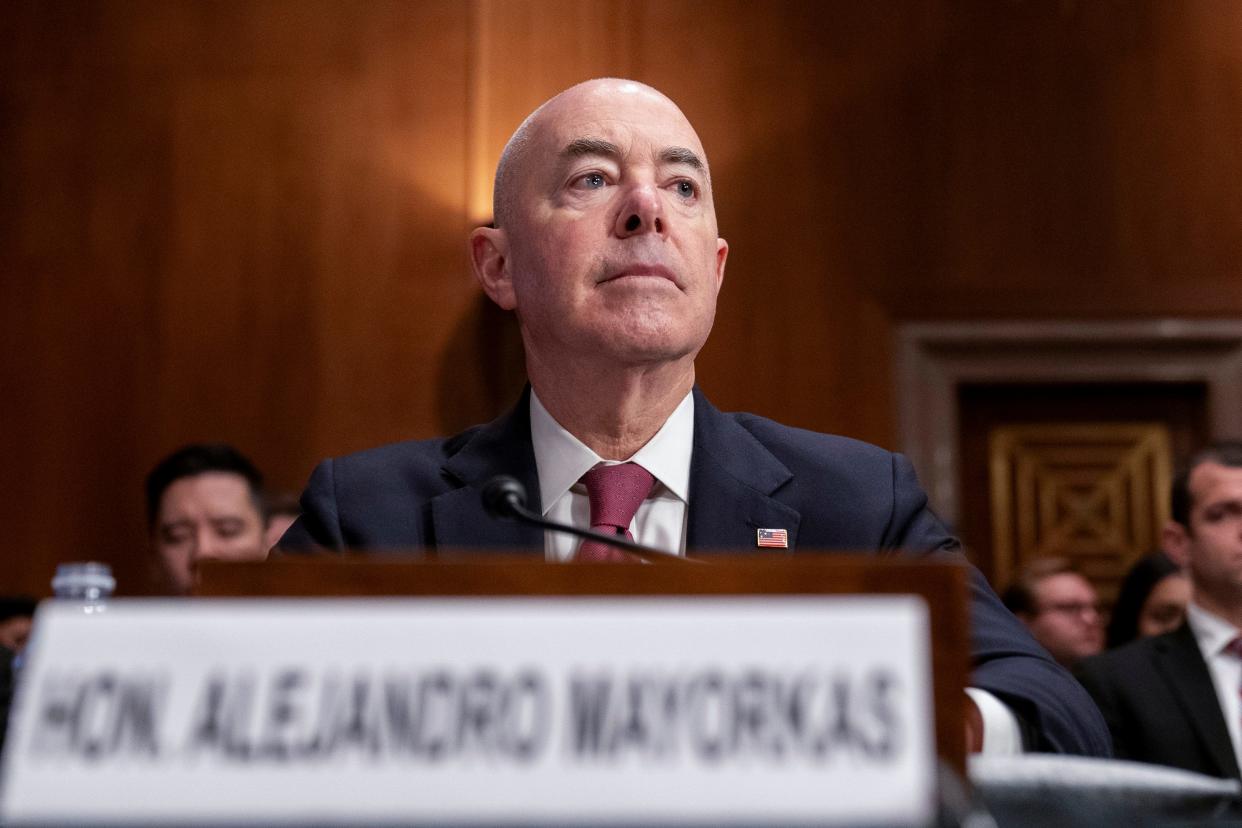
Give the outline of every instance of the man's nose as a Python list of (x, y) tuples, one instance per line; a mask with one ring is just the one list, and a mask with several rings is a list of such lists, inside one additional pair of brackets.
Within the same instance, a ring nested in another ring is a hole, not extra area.
[(195, 561), (212, 560), (218, 559), (221, 553), (221, 539), (213, 532), (209, 530), (203, 530), (197, 536), (193, 556)]
[(654, 185), (644, 183), (632, 186), (627, 193), (617, 217), (616, 234), (620, 237), (625, 237), (650, 233), (664, 235), (667, 229), (667, 220), (664, 214), (662, 202)]

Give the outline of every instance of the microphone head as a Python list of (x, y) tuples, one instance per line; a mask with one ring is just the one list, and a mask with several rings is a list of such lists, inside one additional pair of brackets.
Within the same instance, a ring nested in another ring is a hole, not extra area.
[(486, 511), (493, 517), (500, 518), (513, 518), (518, 510), (524, 508), (526, 503), (526, 494), (524, 486), (516, 479), (507, 475), (498, 475), (487, 482), (482, 491), (482, 502)]

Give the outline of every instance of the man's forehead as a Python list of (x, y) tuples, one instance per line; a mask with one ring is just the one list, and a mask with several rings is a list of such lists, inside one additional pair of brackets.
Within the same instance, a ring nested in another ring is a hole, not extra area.
[(1046, 591), (1063, 593), (1080, 591), (1084, 588), (1089, 588), (1089, 584), (1083, 576), (1076, 572), (1058, 572), (1041, 579), (1039, 584)]
[(1057, 572), (1039, 577), (1034, 583), (1034, 591), (1041, 598), (1046, 597), (1049, 593), (1057, 591), (1061, 583), (1059, 576), (1064, 573)]
[(633, 152), (639, 143), (662, 157), (686, 159), (692, 157), (703, 167), (706, 163), (701, 142), (686, 118), (669, 99), (649, 88), (634, 84), (619, 84), (573, 89), (550, 101), (536, 119), (536, 128), (541, 137), (542, 149), (560, 156), (592, 150), (607, 150), (609, 145), (622, 154)]
[(520, 200), (532, 185), (541, 191), (547, 186), (546, 177), (562, 170), (569, 163), (570, 155), (595, 143), (596, 150), (610, 144), (623, 159), (651, 163), (688, 163), (699, 171), (710, 188), (710, 175), (707, 158), (697, 134), (677, 105), (657, 90), (640, 83), (618, 79), (599, 79), (576, 85), (545, 102), (522, 123), (506, 145), (497, 166), (494, 191), (494, 208), (497, 227), (517, 218)]
[(1207, 461), (1192, 469), (1190, 475), (1190, 491), (1196, 506), (1202, 506), (1213, 500), (1242, 500), (1242, 468), (1223, 465), (1214, 461)]
[(1202, 485), (1210, 485), (1238, 483), (1242, 484), (1242, 467), (1230, 466), (1214, 461), (1204, 461), (1197, 466), (1190, 472), (1190, 481), (1191, 485), (1198, 483)]
[(161, 512), (190, 504), (209, 503), (215, 506), (235, 504), (247, 509), (254, 509), (249, 485), (246, 479), (238, 474), (226, 471), (209, 471), (198, 474), (186, 476), (173, 481), (164, 492), (160, 502)]

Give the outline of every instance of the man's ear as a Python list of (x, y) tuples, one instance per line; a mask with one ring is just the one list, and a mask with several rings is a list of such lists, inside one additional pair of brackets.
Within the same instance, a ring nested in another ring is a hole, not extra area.
[(1188, 529), (1180, 523), (1172, 520), (1166, 522), (1162, 529), (1161, 538), (1161, 548), (1176, 565), (1182, 568), (1187, 568), (1190, 562), (1190, 549), (1191, 541)]
[(717, 282), (716, 287), (718, 293), (724, 279), (725, 268), (729, 247), (727, 241), (722, 238), (717, 238), (716, 266), (716, 278)]
[(490, 227), (480, 227), (471, 232), (470, 239), (470, 253), (474, 273), (483, 290), (497, 305), (506, 310), (513, 310), (516, 306), (516, 296), (508, 263), (508, 239), (504, 230)]

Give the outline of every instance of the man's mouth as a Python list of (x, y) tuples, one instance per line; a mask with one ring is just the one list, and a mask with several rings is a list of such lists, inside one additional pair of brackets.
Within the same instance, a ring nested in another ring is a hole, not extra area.
[(600, 284), (628, 278), (654, 278), (666, 280), (678, 287), (681, 287), (673, 272), (665, 266), (657, 264), (633, 264), (608, 273)]

